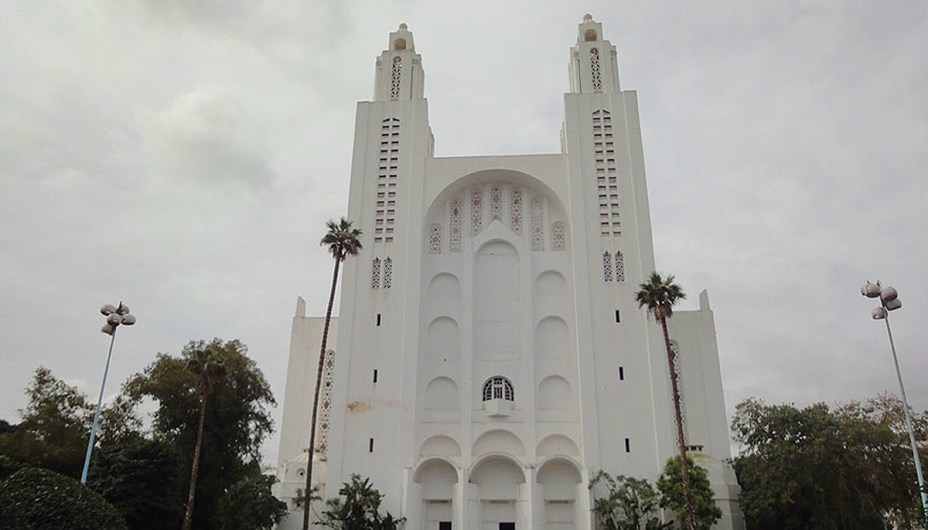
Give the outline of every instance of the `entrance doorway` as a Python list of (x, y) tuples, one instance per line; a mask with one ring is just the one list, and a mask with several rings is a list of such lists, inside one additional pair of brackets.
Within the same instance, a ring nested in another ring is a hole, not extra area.
[(515, 530), (515, 501), (494, 501), (488, 500), (481, 503), (482, 530)]

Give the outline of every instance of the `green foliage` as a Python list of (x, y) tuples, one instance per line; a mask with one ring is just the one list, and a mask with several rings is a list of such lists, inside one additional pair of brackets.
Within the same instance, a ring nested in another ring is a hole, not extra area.
[[(722, 512), (714, 502), (712, 489), (705, 470), (700, 466), (696, 465), (692, 458), (688, 456), (688, 474), (696, 524), (696, 528), (700, 530), (707, 530), (722, 516)], [(660, 507), (674, 510), (680, 519), (681, 526), (684, 526), (685, 510), (681, 459), (678, 455), (668, 460), (663, 471), (657, 482), (658, 489), (661, 493)]]
[(389, 512), (385, 515), (380, 515), (380, 506), (384, 496), (372, 486), (370, 479), (361, 477), (355, 474), (351, 476), (351, 482), (343, 484), (339, 491), (340, 498), (334, 498), (326, 501), (327, 509), (322, 512), (321, 520), (318, 524), (326, 526), (334, 530), (397, 530), (405, 520), (404, 518), (394, 518)]
[[(197, 487), (196, 508), (192, 525), (199, 529), (218, 528), (217, 506), (224, 493), (243, 479), (260, 474), (260, 445), (273, 428), (268, 407), (276, 404), (267, 381), (252, 359), (246, 356), (247, 348), (237, 340), (223, 341), (215, 339), (209, 342), (192, 340), (177, 357), (161, 353), (143, 372), (132, 377), (124, 387), (127, 395), (137, 402), (149, 398), (158, 403), (152, 426), (155, 438), (169, 444), (181, 458), (181, 469), (190, 469), (196, 444), (202, 383), (200, 375), (187, 367), (197, 363), (198, 352), (209, 349), (222, 364), (225, 377), (210, 379), (209, 404), (205, 417), (203, 444)], [(184, 476), (177, 498), (183, 503), (190, 479)]]
[(636, 300), (639, 308), (644, 307), (659, 321), (672, 316), (672, 308), (678, 301), (687, 298), (680, 286), (674, 282), (674, 275), (663, 277), (658, 272), (653, 272), (646, 281), (640, 284), (636, 293)]
[(274, 527), (287, 512), (287, 505), (276, 498), (271, 493), (271, 487), (276, 481), (276, 477), (265, 475), (248, 476), (231, 487), (219, 504), (218, 519), (221, 530), (268, 530)]
[[(881, 516), (889, 512), (896, 528), (913, 528), (920, 517), (915, 476), (908, 439), (901, 421), (902, 405), (889, 398), (881, 397), (863, 404), (852, 403), (834, 410), (821, 403), (800, 409), (792, 405), (767, 405), (762, 401), (751, 399), (738, 404), (732, 423), (734, 438), (745, 447), (734, 461), (734, 467), (742, 487), (741, 504), (748, 526), (756, 530), (817, 528), (831, 530), (882, 527)], [(925, 417), (916, 417), (916, 426), (924, 426)], [(923, 430), (918, 437), (925, 440)]]
[(177, 528), (180, 524), (183, 507), (176, 493), (180, 490), (181, 478), (179, 459), (163, 440), (151, 440), (136, 436), (113, 444), (105, 445), (95, 452), (87, 484), (118, 509), (132, 530), (158, 530), (164, 528)]
[(643, 527), (649, 530), (668, 528), (656, 515), (660, 497), (659, 493), (646, 480), (627, 477), (620, 475), (614, 476), (599, 470), (590, 482), (590, 490), (599, 486), (606, 489), (606, 496), (595, 495), (593, 510), (598, 523), (603, 530), (639, 530)]
[(4, 455), (0, 455), (0, 480), (4, 479), (23, 468), (27, 466)]
[(362, 234), (361, 230), (352, 227), (352, 222), (342, 216), (339, 221), (331, 220), (326, 222), (327, 232), (320, 242), (320, 246), (327, 247), (329, 251), (338, 262), (344, 261), (347, 256), (356, 256), (363, 247), (359, 239)]
[[(26, 408), (19, 411), (22, 419), (20, 424), (12, 426), (7, 423), (0, 435), (0, 454), (31, 465), (48, 469), (77, 478), (81, 471), (95, 407), (84, 394), (55, 377), (47, 368), (39, 367), (26, 391), (29, 400)], [(139, 421), (132, 411), (132, 406), (126, 399), (118, 399), (103, 409), (97, 439), (99, 445), (120, 439), (138, 428)]]
[(78, 530), (124, 530), (128, 528), (120, 513), (101, 496), (73, 479), (47, 470), (35, 468), (23, 468), (0, 482), (0, 519), (7, 530), (60, 529)]

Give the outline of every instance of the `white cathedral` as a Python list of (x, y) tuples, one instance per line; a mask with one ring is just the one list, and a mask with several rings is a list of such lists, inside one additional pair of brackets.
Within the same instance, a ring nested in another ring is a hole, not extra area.
[[(602, 36), (601, 25), (586, 15), (569, 56), (570, 91), (566, 95), (560, 154), (436, 158), (424, 90), (423, 63), (405, 23), (389, 36), (389, 47), (378, 57), (373, 101), (358, 103), (347, 217), (362, 231), (363, 252), (345, 262), (339, 317), (332, 322), (312, 466), (325, 498), (337, 496), (339, 486), (357, 472), (385, 494), (384, 509), (407, 518), (407, 530), (594, 529), (591, 510), (597, 490), (588, 487), (597, 470), (654, 481), (676, 449), (668, 366), (659, 327), (633, 300), (638, 285), (655, 267), (636, 92), (620, 90), (616, 48)], [(706, 292), (700, 293), (698, 311), (675, 311), (669, 328), (679, 354), (687, 442), (692, 455), (707, 470), (722, 517), (715, 528), (740, 530), (739, 488), (729, 463), (730, 451), (713, 317)], [(292, 507), (280, 529), (300, 528), (301, 514), (292, 501), (304, 487), (310, 415), (323, 319), (306, 316), (305, 302), (299, 298), (293, 322), (280, 448), (278, 495)]]

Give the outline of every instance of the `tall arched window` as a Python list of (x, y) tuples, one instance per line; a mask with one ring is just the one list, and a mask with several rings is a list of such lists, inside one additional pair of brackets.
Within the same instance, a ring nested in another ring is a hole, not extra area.
[(496, 376), (487, 380), (483, 387), (483, 401), (488, 401), (494, 399), (502, 399), (508, 401), (514, 401), (514, 392), (512, 383), (507, 379), (500, 376)]

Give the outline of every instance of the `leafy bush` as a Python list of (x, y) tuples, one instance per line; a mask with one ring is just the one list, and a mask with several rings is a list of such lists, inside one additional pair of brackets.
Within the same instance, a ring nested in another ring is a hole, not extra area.
[(127, 530), (127, 525), (117, 510), (102, 497), (88, 488), (82, 486), (78, 481), (50, 471), (38, 468), (25, 468), (14, 473), (0, 482), (0, 519), (7, 530), (34, 530), (52, 528), (76, 530)]

